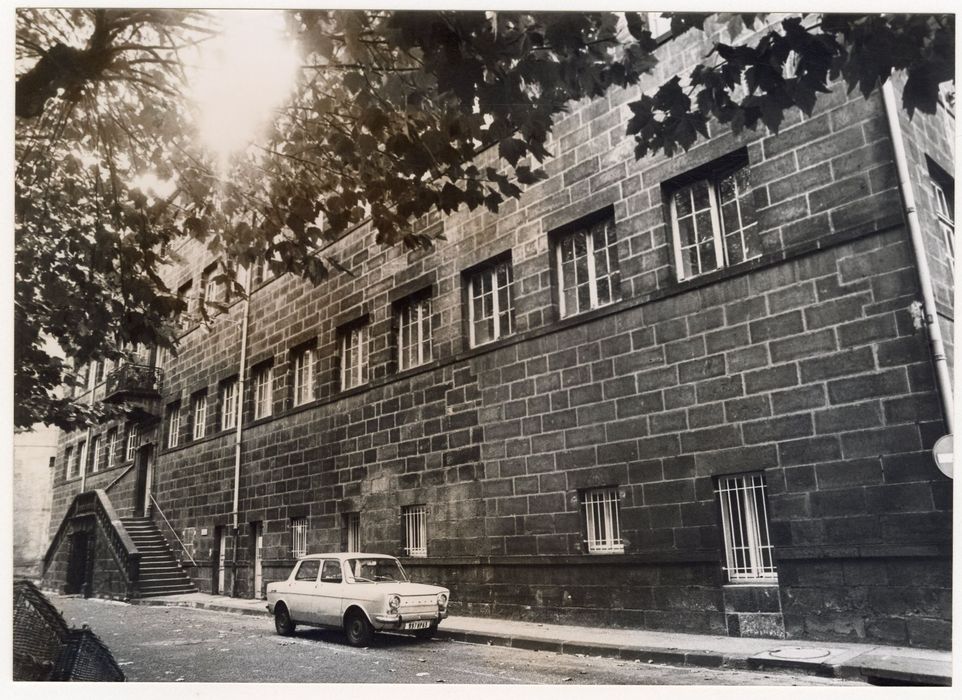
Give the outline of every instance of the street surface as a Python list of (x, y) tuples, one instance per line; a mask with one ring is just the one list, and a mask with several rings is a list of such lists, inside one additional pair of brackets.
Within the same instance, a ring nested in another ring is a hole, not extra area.
[(854, 686), (860, 683), (787, 672), (687, 668), (438, 640), (421, 641), (403, 635), (378, 635), (370, 648), (351, 648), (340, 633), (300, 627), (293, 638), (276, 636), (271, 618), (197, 609), (131, 605), (110, 601), (53, 596), (49, 598), (72, 628), (87, 623), (108, 646), (130, 681), (384, 683), (530, 684), (769, 685)]

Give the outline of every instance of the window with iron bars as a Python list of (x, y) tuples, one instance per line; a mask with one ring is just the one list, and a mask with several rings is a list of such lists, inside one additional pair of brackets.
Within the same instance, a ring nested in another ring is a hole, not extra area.
[(272, 365), (264, 365), (255, 369), (253, 373), (254, 397), (254, 419), (256, 420), (271, 415), (272, 411)]
[(612, 554), (624, 552), (624, 542), (621, 535), (620, 522), (620, 501), (617, 487), (607, 487), (583, 491), (581, 501), (585, 523), (586, 549), (589, 554)]
[(346, 548), (346, 552), (357, 552), (361, 551), (360, 529), (360, 512), (351, 512), (345, 514), (344, 518), (347, 537)]
[(720, 503), (725, 549), (725, 571), (730, 582), (773, 582), (778, 580), (769, 533), (766, 500), (766, 486), (764, 477), (760, 472), (718, 478), (717, 491)]
[(402, 547), (405, 555), (411, 557), (427, 557), (426, 515), (427, 516), (426, 506), (422, 504), (402, 507), (403, 538)]
[(340, 390), (347, 390), (365, 384), (368, 380), (367, 323), (359, 322), (342, 328), (338, 331), (340, 359)]
[(676, 262), (676, 275), (679, 282), (711, 271), (757, 258), (761, 255), (757, 237), (758, 229), (747, 163), (733, 170), (727, 158), (724, 167), (707, 176), (684, 185), (671, 192), (669, 200), (674, 253)]
[(570, 316), (613, 303), (618, 298), (618, 265), (614, 221), (609, 216), (603, 220), (557, 237), (554, 248), (557, 277), (559, 284), (559, 309), (561, 317)]
[(398, 366), (401, 371), (432, 361), (431, 337), (431, 299), (427, 296), (421, 295), (404, 301), (397, 307), (396, 314), (397, 332)]
[(502, 260), (489, 264), (467, 274), (467, 300), (469, 343), (472, 348), (508, 336), (513, 332), (514, 312), (512, 293), (512, 260)]
[(291, 551), (294, 558), (299, 558), (305, 556), (307, 552), (307, 543), (308, 521), (306, 517), (297, 517), (291, 519), (291, 534), (292, 540)]
[(221, 426), (221, 430), (228, 430), (236, 428), (237, 423), (238, 407), (237, 394), (238, 396), (238, 381), (236, 377), (226, 380), (222, 383), (220, 392)]

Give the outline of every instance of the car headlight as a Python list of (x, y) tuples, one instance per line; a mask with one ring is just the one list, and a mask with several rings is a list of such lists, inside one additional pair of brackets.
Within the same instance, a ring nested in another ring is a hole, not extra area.
[(389, 612), (396, 613), (399, 607), (400, 603), (400, 597), (396, 594), (392, 594), (394, 595), (389, 596), (387, 600), (388, 608)]
[(437, 604), (440, 609), (444, 609), (447, 605), (448, 599), (447, 595), (443, 593), (438, 595)]

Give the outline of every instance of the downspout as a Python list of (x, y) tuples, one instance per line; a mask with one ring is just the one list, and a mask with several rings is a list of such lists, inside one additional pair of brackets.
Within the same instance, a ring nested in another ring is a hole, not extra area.
[(908, 164), (898, 116), (898, 111), (891, 80), (887, 80), (880, 86), (894, 154), (900, 188), (922, 295), (923, 322), (927, 331), (931, 355), (935, 368), (937, 385), (946, 429), (949, 434), (953, 434), (953, 415), (952, 386), (942, 334), (938, 319), (930, 272), (909, 172)]
[(250, 308), (249, 297), (251, 290), (252, 266), (248, 266), (246, 271), (245, 290), (241, 337), (241, 350), (238, 374), (238, 387), (235, 447), (233, 500), (232, 513), (233, 545), (232, 568), (231, 597), (236, 597), (238, 541), (239, 539), (239, 493), (243, 428), (243, 405), (245, 396), (247, 345)]

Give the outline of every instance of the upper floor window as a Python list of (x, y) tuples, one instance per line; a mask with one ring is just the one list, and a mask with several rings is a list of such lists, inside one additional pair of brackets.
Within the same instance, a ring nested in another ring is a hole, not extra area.
[(87, 448), (87, 443), (85, 440), (79, 442), (76, 454), (76, 465), (75, 474), (80, 474), (86, 472), (88, 455)]
[(73, 447), (67, 447), (64, 454), (65, 478), (68, 479), (75, 477), (74, 469), (73, 454)]
[(190, 325), (196, 320), (194, 317), (197, 310), (196, 297), (192, 292), (192, 283), (189, 281), (178, 288), (178, 296), (186, 305), (185, 314), (181, 321), (181, 326), (186, 327)]
[(273, 379), (272, 366), (268, 363), (255, 368), (252, 373), (252, 378), (254, 397), (254, 419), (256, 420), (271, 415), (272, 411), (272, 387)]
[(507, 259), (488, 264), (467, 274), (467, 300), (469, 343), (472, 348), (511, 334), (514, 329), (514, 311), (512, 295), (512, 285), (513, 277), (511, 260)]
[(720, 501), (725, 550), (725, 568), (729, 581), (735, 582), (754, 581), (777, 581), (777, 575), (769, 533), (766, 502), (766, 486), (764, 477), (760, 472), (719, 478), (717, 485), (718, 496)]
[(193, 394), (191, 401), (192, 423), (192, 439), (196, 440), (204, 437), (206, 433), (207, 405), (207, 395), (206, 390)]
[(402, 507), (403, 538), (402, 547), (405, 555), (412, 557), (427, 557), (427, 544), (426, 521), (427, 514), (425, 504)]
[(94, 363), (95, 370), (94, 371), (94, 379), (93, 383), (95, 386), (102, 382), (105, 374), (105, 370), (106, 360), (102, 360)]
[(180, 403), (173, 403), (168, 410), (168, 447), (173, 448), (178, 447), (181, 427), (181, 408)]
[(691, 278), (713, 270), (737, 264), (760, 256), (757, 225), (748, 167), (744, 162), (734, 170), (727, 158), (725, 168), (713, 171), (706, 177), (689, 182), (671, 191), (669, 200), (674, 253), (676, 262), (676, 274), (679, 281)]
[(368, 352), (367, 348), (368, 326), (366, 322), (358, 322), (344, 327), (338, 331), (340, 362), (340, 388), (345, 390), (362, 385), (368, 381)]
[(954, 240), (955, 231), (954, 224), (954, 179), (926, 156), (929, 171), (932, 194), (934, 199), (936, 216), (950, 266), (954, 271), (955, 250)]
[(218, 280), (217, 264), (212, 264), (205, 269), (202, 276), (202, 289), (201, 287), (203, 301), (208, 304), (222, 302), (222, 286)]
[(304, 348), (294, 352), (292, 374), (293, 372), (293, 405), (298, 406), (314, 400), (315, 396), (315, 377), (316, 352), (315, 348)]
[(140, 445), (140, 437), (139, 426), (135, 423), (128, 424), (127, 433), (127, 438), (126, 453), (125, 455), (126, 461), (133, 461), (135, 458), (137, 449)]
[(116, 463), (116, 459), (119, 442), (119, 430), (115, 427), (108, 430), (106, 436), (106, 468), (109, 469), (114, 467)]
[(91, 444), (92, 444), (91, 451), (92, 454), (91, 459), (91, 472), (94, 473), (98, 472), (100, 468), (102, 449), (102, 441), (101, 436), (97, 435), (92, 437)]
[(396, 306), (397, 343), (398, 353), (398, 366), (401, 371), (432, 361), (431, 337), (431, 297), (425, 294), (420, 294), (404, 300)]
[(566, 317), (606, 305), (616, 300), (618, 292), (618, 265), (614, 222), (609, 216), (602, 220), (558, 236), (554, 247), (556, 270), (559, 287), (559, 305), (561, 318)]
[(581, 499), (585, 526), (587, 553), (624, 553), (624, 542), (621, 535), (619, 506), (620, 502), (617, 489), (609, 487), (589, 490), (582, 493)]
[(227, 430), (236, 428), (237, 423), (238, 405), (238, 382), (237, 377), (233, 377), (222, 382), (220, 388), (220, 426), (221, 430)]

